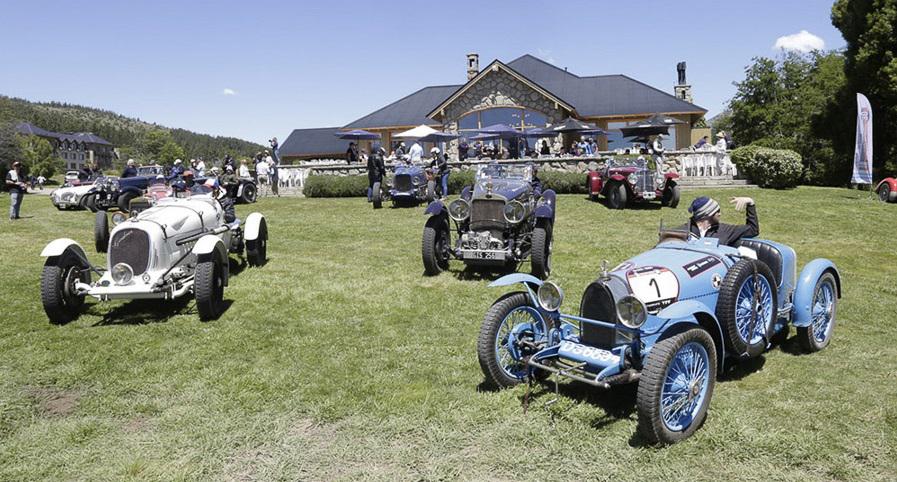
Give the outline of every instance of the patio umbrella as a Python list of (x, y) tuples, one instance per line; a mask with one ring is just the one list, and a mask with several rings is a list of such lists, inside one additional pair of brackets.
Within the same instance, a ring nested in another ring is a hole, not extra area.
[(686, 122), (657, 113), (647, 119), (627, 126), (620, 129), (624, 137), (648, 136), (660, 134), (669, 134), (668, 130), (671, 125), (682, 124)]
[(569, 133), (593, 130), (597, 129), (595, 126), (571, 117), (565, 118), (565, 120), (550, 128), (556, 133)]
[(523, 137), (530, 138), (534, 138), (553, 137), (557, 135), (557, 133), (550, 129), (535, 127), (537, 128), (533, 128), (527, 129), (523, 131)]
[(482, 134), (477, 134), (469, 138), (469, 140), (477, 141), (478, 140), (492, 140), (499, 139), (499, 135), (480, 133)]
[(477, 130), (481, 133), (494, 135), (502, 139), (511, 139), (524, 136), (521, 132), (505, 124), (495, 124), (490, 126), (485, 127)]
[(382, 135), (358, 129), (350, 131), (344, 132), (336, 132), (335, 134), (338, 138), (346, 140), (373, 140), (380, 139)]
[(580, 131), (581, 134), (590, 135), (607, 135), (607, 132), (600, 128), (596, 127), (596, 128)]
[(685, 124), (686, 122), (681, 120), (658, 113), (654, 113), (647, 121), (653, 124), (661, 125), (668, 125)]
[(426, 125), (421, 125), (406, 131), (398, 133), (393, 135), (392, 138), (399, 139), (420, 139), (432, 134), (440, 132)]
[(445, 142), (456, 139), (461, 136), (457, 134), (446, 132), (437, 131), (425, 136), (418, 139), (419, 142), (427, 142), (434, 143)]

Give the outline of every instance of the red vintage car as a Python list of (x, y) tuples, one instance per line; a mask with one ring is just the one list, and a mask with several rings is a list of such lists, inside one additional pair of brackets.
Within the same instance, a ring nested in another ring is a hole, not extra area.
[(876, 187), (876, 192), (880, 200), (884, 202), (893, 202), (897, 201), (897, 178), (892, 177), (888, 177), (879, 182), (879, 183)]
[(604, 195), (607, 199), (608, 207), (612, 209), (624, 209), (628, 203), (660, 200), (662, 205), (676, 208), (680, 199), (680, 189), (677, 180), (680, 176), (676, 173), (663, 173), (648, 168), (645, 160), (639, 160), (626, 164), (618, 164), (612, 159), (607, 161), (606, 166), (602, 169), (589, 171), (587, 177), (587, 187), (590, 199), (594, 201), (598, 200), (599, 195)]

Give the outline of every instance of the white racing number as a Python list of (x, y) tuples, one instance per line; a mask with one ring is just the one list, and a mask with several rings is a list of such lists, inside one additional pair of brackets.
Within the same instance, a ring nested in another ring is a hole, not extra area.
[(628, 272), (627, 276), (633, 295), (644, 302), (649, 312), (654, 314), (677, 300), (679, 293), (679, 282), (675, 274), (666, 268), (649, 266), (634, 269)]
[(619, 357), (612, 352), (598, 348), (574, 343), (567, 341), (562, 341), (559, 350), (562, 354), (573, 355), (586, 358), (605, 363), (615, 363), (619, 361)]

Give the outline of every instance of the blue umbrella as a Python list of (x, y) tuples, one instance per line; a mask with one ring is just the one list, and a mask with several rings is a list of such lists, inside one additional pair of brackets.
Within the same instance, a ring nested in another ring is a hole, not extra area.
[(539, 127), (527, 129), (523, 131), (523, 137), (530, 138), (555, 137), (557, 133), (550, 129), (540, 128)]
[(477, 130), (481, 133), (497, 136), (502, 139), (510, 139), (524, 136), (521, 132), (505, 124), (495, 124)]
[(359, 129), (350, 131), (344, 132), (336, 132), (335, 134), (338, 138), (346, 140), (373, 140), (380, 139), (382, 135)]
[(425, 142), (436, 143), (449, 141), (457, 138), (460, 136), (457, 134), (445, 132), (435, 132), (421, 138), (417, 140), (420, 142)]

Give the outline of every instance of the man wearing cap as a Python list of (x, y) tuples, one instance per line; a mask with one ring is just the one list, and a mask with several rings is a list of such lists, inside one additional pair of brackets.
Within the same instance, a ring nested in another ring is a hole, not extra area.
[(176, 159), (174, 162), (168, 177), (167, 178), (168, 181), (174, 181), (184, 173), (184, 169), (182, 166), (182, 160)]
[(5, 180), (6, 189), (10, 192), (11, 200), (9, 215), (10, 220), (20, 219), (20, 209), (24, 196), (27, 191), (27, 186), (24, 182), (25, 178), (22, 172), (20, 161), (15, 161), (12, 165), (12, 169), (8, 170)]
[(720, 245), (734, 246), (736, 242), (745, 237), (755, 237), (759, 235), (759, 225), (754, 200), (749, 197), (732, 197), (730, 203), (735, 205), (735, 211), (746, 211), (746, 223), (742, 225), (732, 225), (719, 222), (721, 210), (718, 202), (706, 196), (702, 196), (694, 200), (688, 210), (691, 215), (688, 230), (697, 237), (703, 237), (718, 238)]
[(220, 181), (229, 196), (235, 196), (237, 190), (238, 182), (239, 182), (237, 177), (232, 166), (230, 165), (225, 165), (225, 174), (221, 177)]

